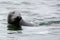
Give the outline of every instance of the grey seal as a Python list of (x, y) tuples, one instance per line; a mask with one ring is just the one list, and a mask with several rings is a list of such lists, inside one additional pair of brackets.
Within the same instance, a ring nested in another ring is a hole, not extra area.
[[(22, 17), (21, 16), (20, 12), (18, 11), (13, 11), (9, 13), (8, 16), (8, 27), (9, 31), (11, 28), (13, 31), (13, 28), (16, 29), (20, 29), (21, 31), (22, 27), (20, 26), (35, 26), (35, 25), (24, 21)], [(14, 28), (14, 27), (15, 27), (16, 28)]]

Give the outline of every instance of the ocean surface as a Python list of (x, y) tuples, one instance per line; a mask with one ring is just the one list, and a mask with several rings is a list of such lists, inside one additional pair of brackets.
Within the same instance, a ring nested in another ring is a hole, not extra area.
[[(60, 0), (0, 0), (0, 40), (60, 40)], [(39, 25), (38, 27), (36, 26), (34, 27), (30, 26), (32, 27), (26, 26), (22, 26), (23, 30), (13, 31), (11, 31), (7, 30), (7, 24), (8, 26), (7, 21), (7, 17), (9, 13), (11, 10), (19, 10), (20, 11), (22, 16), (25, 21), (30, 22), (34, 24)]]

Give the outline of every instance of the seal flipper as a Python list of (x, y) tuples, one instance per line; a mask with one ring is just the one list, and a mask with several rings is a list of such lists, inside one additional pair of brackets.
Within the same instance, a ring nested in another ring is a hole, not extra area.
[(28, 23), (23, 20), (22, 19), (21, 25), (24, 26), (36, 26), (34, 24)]

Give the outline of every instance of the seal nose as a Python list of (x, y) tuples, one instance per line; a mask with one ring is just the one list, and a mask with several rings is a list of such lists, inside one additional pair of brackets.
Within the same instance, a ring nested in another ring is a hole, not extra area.
[(20, 18), (18, 16), (15, 18)]
[(18, 16), (14, 19), (20, 19)]
[(15, 20), (20, 21), (22, 18), (18, 16), (15, 18)]

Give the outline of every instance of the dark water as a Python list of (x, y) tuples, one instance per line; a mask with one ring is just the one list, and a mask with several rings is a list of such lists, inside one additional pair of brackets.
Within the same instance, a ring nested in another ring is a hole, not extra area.
[[(0, 0), (0, 40), (60, 40), (60, 0)], [(22, 26), (23, 28), (23, 30), (15, 31), (11, 31), (7, 30), (7, 24), (8, 26), (7, 22), (7, 18), (8, 14), (11, 10), (15, 10), (16, 9), (20, 10), (22, 16), (25, 21), (35, 23), (33, 24), (39, 25), (41, 26), (35, 27), (28, 27)]]

